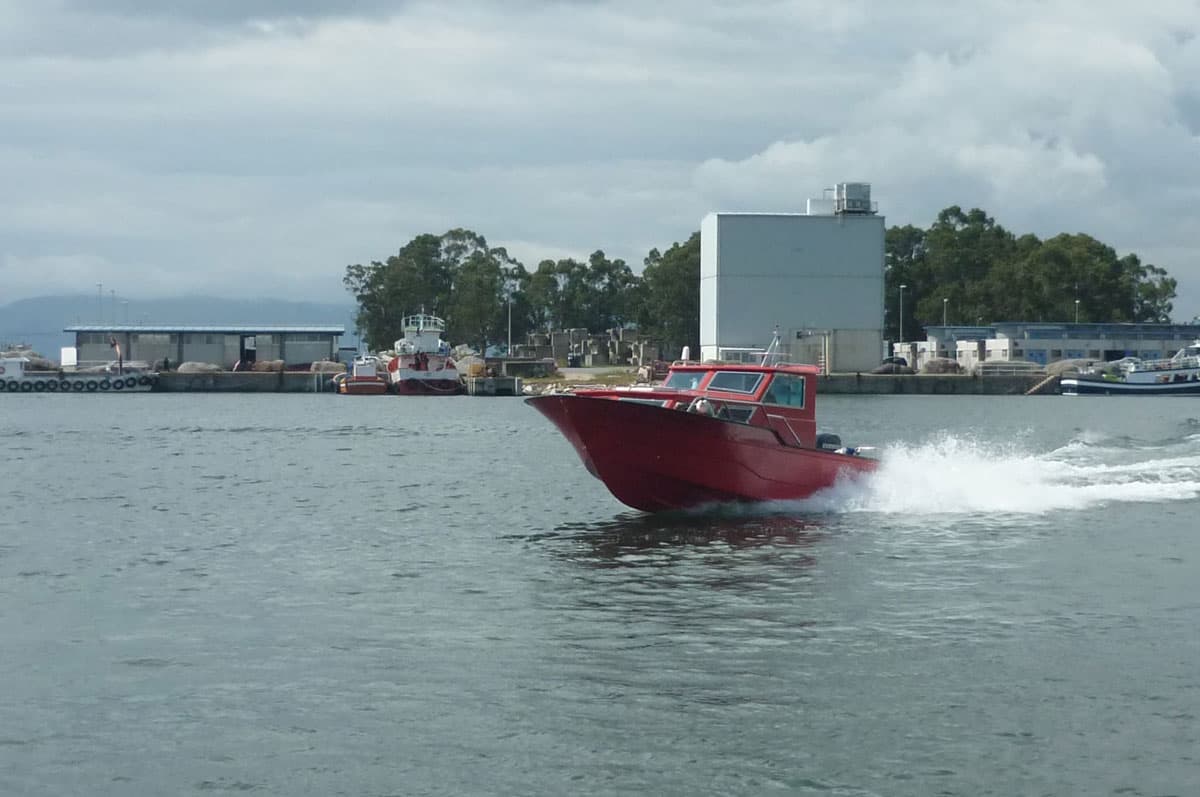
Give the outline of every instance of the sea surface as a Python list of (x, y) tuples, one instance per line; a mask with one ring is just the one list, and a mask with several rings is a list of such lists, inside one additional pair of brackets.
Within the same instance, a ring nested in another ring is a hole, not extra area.
[(620, 506), (545, 419), (518, 399), (181, 394), (80, 396), (0, 396), (0, 795), (278, 795), (1200, 795), (1200, 402), (1184, 398), (820, 397), (821, 428), (878, 448), (879, 473), (806, 501), (647, 517)]

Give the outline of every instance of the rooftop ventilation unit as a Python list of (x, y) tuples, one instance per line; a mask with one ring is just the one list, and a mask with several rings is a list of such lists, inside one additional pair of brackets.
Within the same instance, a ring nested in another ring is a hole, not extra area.
[(870, 198), (870, 183), (837, 183), (834, 188), (834, 214), (872, 214), (876, 212), (876, 208)]

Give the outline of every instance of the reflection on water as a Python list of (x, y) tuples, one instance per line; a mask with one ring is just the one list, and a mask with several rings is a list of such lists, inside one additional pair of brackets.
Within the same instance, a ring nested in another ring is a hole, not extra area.
[(623, 564), (623, 556), (628, 553), (667, 550), (684, 546), (723, 546), (733, 549), (767, 546), (788, 547), (811, 547), (821, 538), (820, 526), (810, 519), (796, 516), (744, 516), (728, 510), (714, 510), (706, 513), (667, 513), (652, 515), (629, 513), (598, 522), (577, 522), (562, 524), (549, 537), (565, 538), (589, 546), (597, 559)]

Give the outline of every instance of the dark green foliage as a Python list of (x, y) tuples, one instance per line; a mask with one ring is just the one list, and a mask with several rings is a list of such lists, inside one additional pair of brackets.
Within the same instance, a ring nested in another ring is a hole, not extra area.
[[(484, 347), (507, 338), (510, 306), (513, 341), (521, 341), (529, 331), (577, 328), (598, 332), (635, 323), (644, 334), (658, 338), (670, 354), (687, 345), (699, 350), (700, 233), (693, 233), (686, 242), (648, 253), (640, 277), (621, 259), (611, 260), (599, 249), (584, 262), (575, 259), (543, 260), (532, 274), (502, 248), (490, 248), (482, 235), (458, 228), (441, 235), (420, 234), (385, 261), (347, 266), (343, 282), (358, 301), (358, 328), (371, 347), (385, 350), (401, 335), (401, 318), (423, 310), (446, 318), (449, 340)], [(1077, 299), (1080, 322), (1168, 322), (1177, 283), (1165, 271), (1131, 254), (1121, 257), (1110, 247), (1085, 234), (1062, 234), (1043, 241), (1032, 235), (1015, 236), (981, 210), (953, 206), (941, 211), (928, 230), (909, 225), (886, 230), (885, 337), (896, 338), (900, 306), (900, 285), (904, 285), (904, 340), (922, 339), (922, 327), (942, 324), (944, 309), (949, 324), (982, 324), (1005, 320), (1061, 322), (1075, 321)]]
[(664, 254), (655, 249), (646, 256), (638, 307), (637, 318), (640, 328), (655, 332), (668, 352), (677, 353), (684, 346), (691, 346), (694, 353), (699, 353), (700, 277), (700, 232), (695, 232), (684, 244), (675, 243)]
[(1156, 266), (1141, 263), (1136, 254), (1118, 258), (1114, 249), (1085, 234), (1062, 234), (1043, 241), (1032, 235), (1015, 236), (977, 208), (966, 212), (954, 205), (942, 211), (928, 231), (909, 226), (889, 228), (886, 235), (885, 336), (896, 339), (900, 300), (900, 285), (904, 285), (904, 340), (921, 339), (923, 327), (942, 324), (944, 308), (948, 324), (971, 325), (1007, 321), (1074, 322), (1077, 298), (1080, 322), (1169, 322), (1177, 282)]

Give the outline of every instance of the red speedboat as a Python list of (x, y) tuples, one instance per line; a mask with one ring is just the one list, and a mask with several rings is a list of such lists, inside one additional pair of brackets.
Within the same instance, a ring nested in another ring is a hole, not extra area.
[(676, 363), (662, 384), (649, 387), (581, 389), (525, 399), (554, 423), (575, 448), (587, 469), (604, 483), (618, 500), (636, 509), (653, 512), (716, 502), (801, 499), (832, 485), (842, 476), (872, 472), (878, 461), (859, 455), (862, 449), (843, 446), (835, 434), (817, 434), (815, 416), (817, 367), (808, 365), (752, 365)]

